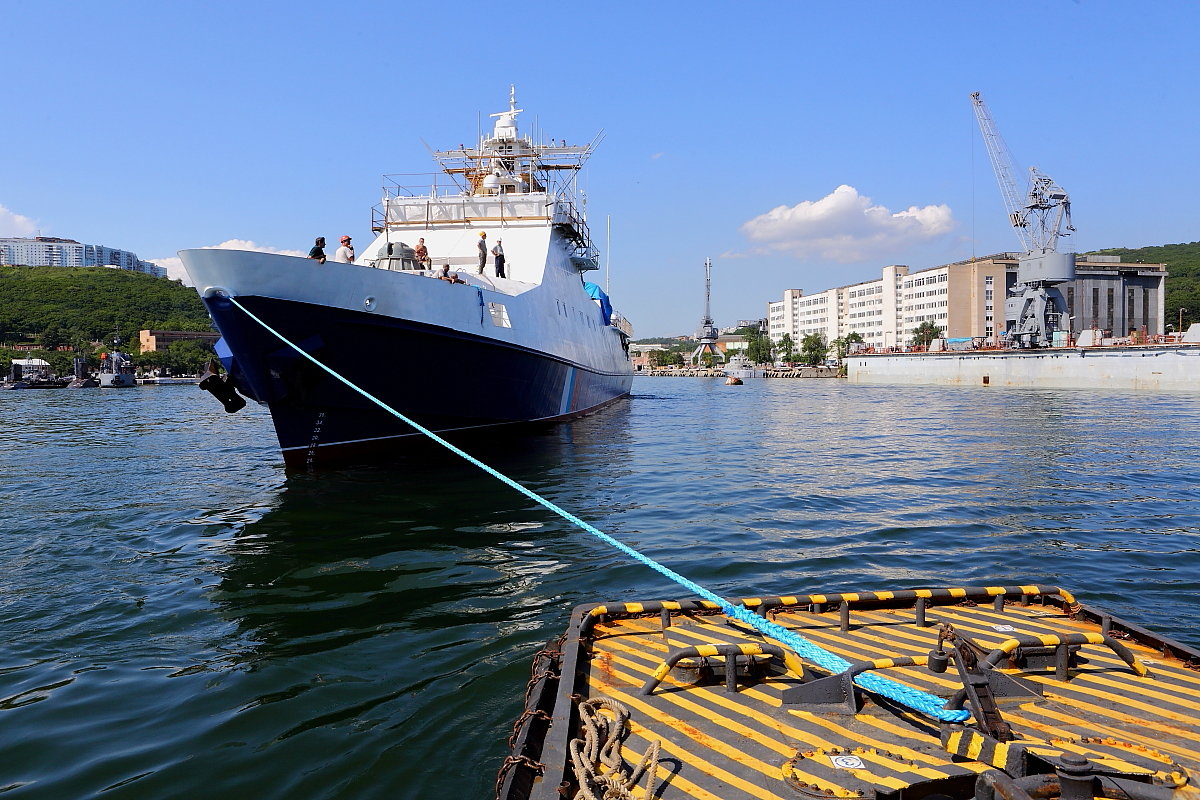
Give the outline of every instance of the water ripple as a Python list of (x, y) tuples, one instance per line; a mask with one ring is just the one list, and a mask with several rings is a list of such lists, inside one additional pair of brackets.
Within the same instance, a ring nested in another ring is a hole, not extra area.
[[(228, 416), (191, 386), (113, 392), (4, 392), (0, 404), (12, 434), (0, 470), (0, 554), (7, 568), (0, 592), (0, 789), (31, 798), (209, 796), (305, 797), (488, 796), (509, 726), (518, 712), (532, 654), (562, 630), (571, 607), (586, 601), (678, 598), (682, 590), (477, 471), (420, 447), (385, 467), (352, 468), (318, 476), (284, 474), (263, 409)], [(1200, 588), (1200, 489), (1191, 478), (1200, 460), (1200, 398), (1186, 395), (924, 387), (851, 387), (836, 381), (758, 381), (727, 388), (719, 380), (639, 380), (631, 401), (569, 426), (549, 427), (528, 440), (476, 443), (473, 452), (555, 502), (721, 594), (736, 596), (826, 590), (1031, 582), (1064, 584), (1087, 602), (1198, 645), (1195, 597)]]

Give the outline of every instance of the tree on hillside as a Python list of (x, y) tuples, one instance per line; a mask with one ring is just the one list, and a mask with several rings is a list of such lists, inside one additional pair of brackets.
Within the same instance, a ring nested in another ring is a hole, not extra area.
[(205, 342), (193, 341), (179, 341), (171, 343), (166, 351), (148, 351), (139, 355), (135, 359), (138, 366), (144, 369), (168, 367), (175, 375), (192, 374), (199, 374), (208, 360), (215, 357), (215, 353), (211, 345)]
[(65, 331), (58, 324), (50, 324), (42, 333), (40, 337), (40, 342), (43, 348), (47, 350), (54, 350), (68, 343)]
[(0, 266), (0, 327), (5, 341), (16, 342), (35, 337), (43, 344), (42, 335), (50, 329), (52, 345), (73, 344), (69, 341), (58, 341), (64, 331), (78, 330), (87, 341), (107, 339), (117, 330), (126, 342), (139, 330), (164, 321), (173, 329), (208, 331), (212, 329), (211, 321), (196, 291), (172, 281), (130, 271), (100, 268)]
[(913, 331), (913, 335), (909, 343), (912, 346), (923, 346), (927, 348), (933, 339), (941, 338), (942, 333), (942, 329), (937, 325), (930, 321), (924, 321)]
[(821, 364), (825, 359), (828, 352), (828, 343), (823, 333), (813, 333), (806, 335), (802, 338), (800, 347), (801, 353), (801, 361), (807, 365), (814, 366)]

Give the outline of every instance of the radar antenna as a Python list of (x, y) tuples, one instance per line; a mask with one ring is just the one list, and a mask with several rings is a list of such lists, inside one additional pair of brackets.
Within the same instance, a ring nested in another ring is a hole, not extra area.
[(694, 365), (699, 363), (705, 352), (709, 352), (717, 363), (724, 363), (724, 356), (717, 346), (718, 332), (711, 315), (711, 259), (705, 258), (705, 310), (701, 325), (696, 334), (699, 344), (691, 357), (691, 361)]

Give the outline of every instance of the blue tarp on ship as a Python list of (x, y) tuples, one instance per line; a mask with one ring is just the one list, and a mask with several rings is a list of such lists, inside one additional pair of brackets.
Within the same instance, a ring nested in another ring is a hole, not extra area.
[(596, 284), (589, 282), (584, 282), (583, 286), (591, 298), (599, 301), (605, 326), (611, 324), (612, 307), (608, 295)]
[(226, 371), (232, 373), (234, 360), (232, 352), (222, 336), (214, 345), (215, 352)]

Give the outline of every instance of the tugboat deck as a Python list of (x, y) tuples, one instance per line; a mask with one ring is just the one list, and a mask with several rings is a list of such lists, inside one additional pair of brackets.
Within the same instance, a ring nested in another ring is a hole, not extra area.
[[(586, 752), (578, 702), (607, 697), (630, 712), (620, 751), (627, 774), (658, 741), (655, 797), (744, 799), (976, 797), (979, 774), (1004, 771), (999, 780), (1025, 778), (1022, 791), (1045, 797), (1058, 769), (1083, 756), (1092, 775), (1133, 781), (1164, 797), (1195, 797), (1193, 779), (1200, 767), (1200, 653), (1074, 603), (1072, 596), (1054, 587), (1023, 586), (747, 599), (741, 603), (855, 665), (870, 662), (877, 673), (944, 699), (959, 694), (974, 717), (963, 724), (943, 723), (858, 687), (848, 692), (846, 678), (813, 669), (759, 633), (704, 601), (580, 607), (561, 646), (561, 657), (544, 650), (540, 680), (531, 681), (530, 709), (517, 725), (513, 762), (501, 775), (502, 797), (555, 798), (561, 781), (575, 791), (580, 778), (570, 752)], [(970, 680), (954, 663), (971, 661), (977, 653), (984, 696), (967, 694)], [(940, 674), (926, 666), (935, 651), (961, 649)], [(732, 677), (726, 670), (725, 644), (737, 651)], [(612, 774), (611, 766), (595, 765), (597, 775)], [(551, 676), (555, 659), (562, 671), (560, 681)], [(1039, 782), (1040, 795), (1024, 784)]]

